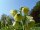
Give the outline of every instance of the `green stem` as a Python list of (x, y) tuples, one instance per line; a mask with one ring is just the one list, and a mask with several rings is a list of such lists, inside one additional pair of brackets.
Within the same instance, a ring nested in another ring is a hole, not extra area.
[(23, 30), (24, 30), (23, 20), (22, 22), (21, 20)]

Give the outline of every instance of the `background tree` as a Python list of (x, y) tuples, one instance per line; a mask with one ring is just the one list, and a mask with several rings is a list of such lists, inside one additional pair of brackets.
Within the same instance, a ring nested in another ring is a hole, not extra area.
[(38, 1), (32, 10), (31, 15), (35, 18), (33, 19), (37, 22), (35, 23), (40, 23), (40, 1)]
[(8, 16), (4, 14), (3, 14), (1, 18), (1, 23), (2, 27), (8, 26), (12, 24), (12, 19)]
[(6, 15), (4, 13), (1, 18), (1, 22), (2, 21), (1, 23), (3, 24), (3, 27), (5, 27), (6, 19)]
[(12, 25), (12, 20), (8, 15), (6, 19), (8, 24), (8, 25)]

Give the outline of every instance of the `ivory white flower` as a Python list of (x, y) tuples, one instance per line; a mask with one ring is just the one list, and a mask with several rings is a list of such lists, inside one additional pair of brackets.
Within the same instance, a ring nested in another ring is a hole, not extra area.
[(17, 13), (17, 11), (15, 10), (11, 10), (10, 12), (12, 16), (15, 16)]
[(27, 14), (29, 10), (27, 7), (23, 7), (22, 10), (23, 13), (24, 11), (24, 14)]
[(34, 22), (36, 21), (34, 21), (32, 16), (26, 16), (27, 20), (27, 23)]
[(27, 16), (26, 15), (27, 19), (32, 20), (34, 18), (31, 16)]
[(15, 22), (16, 21), (18, 21), (22, 20), (22, 16), (20, 14), (16, 14), (14, 17)]

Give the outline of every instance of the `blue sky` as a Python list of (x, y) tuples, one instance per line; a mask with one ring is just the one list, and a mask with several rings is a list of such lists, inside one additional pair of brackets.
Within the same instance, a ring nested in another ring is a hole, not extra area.
[(9, 15), (10, 13), (8, 12), (12, 9), (17, 9), (17, 10), (22, 6), (26, 6), (30, 8), (28, 9), (32, 9), (34, 7), (32, 6), (36, 6), (35, 5), (38, 0), (0, 0), (0, 17), (2, 14), (6, 14)]

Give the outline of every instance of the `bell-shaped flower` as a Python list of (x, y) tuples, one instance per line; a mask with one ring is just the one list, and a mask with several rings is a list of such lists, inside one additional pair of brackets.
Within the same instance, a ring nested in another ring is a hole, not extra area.
[(27, 7), (23, 7), (22, 10), (22, 11), (24, 14), (28, 14), (29, 10)]
[(17, 21), (21, 21), (22, 20), (22, 16), (19, 14), (17, 14), (14, 16), (14, 20)]
[(17, 14), (17, 10), (11, 10), (10, 12), (12, 16), (15, 16)]

